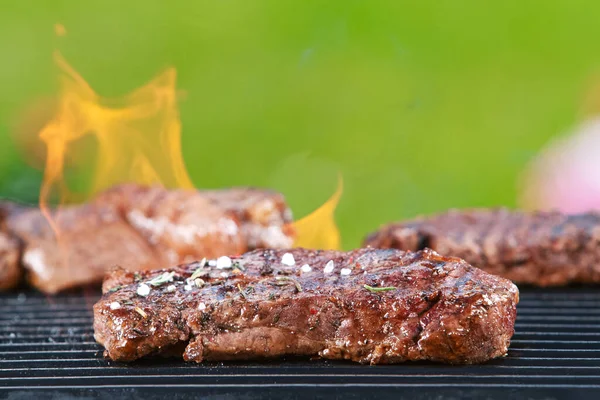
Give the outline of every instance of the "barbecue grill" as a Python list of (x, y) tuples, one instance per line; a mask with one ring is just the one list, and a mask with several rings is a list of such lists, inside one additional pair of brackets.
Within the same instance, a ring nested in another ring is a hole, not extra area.
[(561, 288), (557, 289), (522, 289), (515, 334), (507, 357), (481, 365), (471, 366), (451, 366), (428, 363), (412, 363), (389, 366), (363, 366), (348, 362), (296, 359), (271, 362), (223, 363), (196, 365), (168, 359), (138, 361), (131, 364), (114, 363), (103, 358), (102, 349), (93, 339), (91, 305), (99, 298), (99, 293), (80, 292), (48, 297), (36, 292), (26, 291), (0, 295), (0, 396), (13, 399), (82, 397), (114, 399), (120, 397), (151, 399), (169, 397), (173, 399), (204, 396), (218, 398), (267, 398), (288, 399), (314, 397), (397, 399), (443, 398), (598, 398), (600, 394), (600, 288)]

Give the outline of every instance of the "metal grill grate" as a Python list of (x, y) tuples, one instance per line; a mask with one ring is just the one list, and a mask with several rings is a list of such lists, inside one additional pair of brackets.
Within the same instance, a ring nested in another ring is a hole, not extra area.
[(508, 357), (478, 366), (452, 366), (424, 363), (372, 367), (340, 362), (289, 360), (281, 362), (215, 364), (198, 366), (174, 360), (150, 360), (127, 365), (103, 360), (101, 348), (93, 340), (91, 305), (99, 294), (73, 294), (48, 297), (32, 292), (0, 295), (0, 396), (15, 398), (62, 398), (68, 396), (82, 396), (98, 398), (159, 398), (167, 394), (173, 398), (204, 396), (284, 399), (311, 396), (336, 396), (342, 398), (430, 398), (435, 396), (504, 398), (570, 398), (577, 392), (577, 398), (600, 396), (600, 288), (568, 288), (570, 289), (522, 290), (518, 311), (517, 328)]

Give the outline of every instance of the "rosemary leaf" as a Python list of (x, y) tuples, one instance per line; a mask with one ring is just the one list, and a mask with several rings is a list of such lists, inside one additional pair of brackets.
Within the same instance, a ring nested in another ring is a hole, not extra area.
[(247, 296), (243, 289), (241, 288), (240, 284), (237, 284), (237, 287), (240, 293), (245, 300), (247, 300)]
[(108, 291), (108, 293), (112, 293), (117, 291), (123, 287), (122, 285), (117, 285), (119, 286), (116, 286), (112, 288)]
[(245, 271), (245, 267), (244, 267), (238, 262), (236, 260), (233, 264), (233, 268), (237, 269), (243, 272)]
[(192, 281), (196, 280), (195, 279), (200, 277), (205, 272), (204, 268), (207, 262), (207, 258), (203, 258), (200, 262), (198, 267), (189, 278)]
[(302, 292), (303, 290), (299, 282), (296, 280), (290, 277), (286, 276), (277, 276), (276, 279), (278, 281), (287, 281), (292, 282), (295, 286), (298, 292)]
[(148, 282), (148, 284), (156, 287), (168, 282), (172, 282), (173, 280), (174, 272), (166, 272), (162, 274), (158, 276), (157, 276)]
[(373, 293), (380, 292), (388, 291), (397, 290), (397, 287), (373, 287), (366, 284), (362, 286), (363, 287)]

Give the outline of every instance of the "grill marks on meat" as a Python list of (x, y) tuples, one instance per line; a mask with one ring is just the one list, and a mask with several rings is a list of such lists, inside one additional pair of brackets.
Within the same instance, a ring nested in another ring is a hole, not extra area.
[(428, 247), (440, 253), (460, 257), (477, 267), (520, 283), (542, 286), (564, 285), (571, 283), (600, 283), (600, 214), (590, 213), (575, 215), (566, 215), (556, 212), (521, 212), (500, 208), (495, 209), (453, 210), (439, 215), (386, 225), (367, 237), (364, 244), (372, 247), (417, 250)]
[[(57, 235), (39, 209), (16, 207), (8, 202), (0, 206), (5, 215), (3, 230), (8, 237), (19, 238), (23, 245), (22, 253), (11, 243), (5, 244), (0, 235), (0, 253), (10, 251), (11, 256), (3, 257), (0, 271), (14, 271), (19, 264), (12, 261), (16, 257), (27, 271), (30, 284), (45, 292), (54, 293), (72, 287), (100, 282), (107, 270), (117, 265), (129, 270), (155, 269), (164, 266), (188, 262), (205, 257), (215, 257), (225, 254), (239, 254), (251, 249), (250, 244), (264, 244), (262, 231), (279, 232), (278, 244), (287, 246), (291, 244), (293, 232), (282, 225), (292, 219), (281, 195), (256, 189), (234, 189), (231, 195), (228, 190), (210, 191), (206, 196), (200, 191), (168, 190), (158, 187), (146, 187), (134, 185), (120, 185), (100, 194), (92, 201), (83, 205), (63, 207), (53, 212), (53, 218), (61, 234)], [(226, 206), (219, 206), (218, 197), (227, 198)], [(262, 207), (264, 213), (259, 215), (253, 210)], [(274, 204), (269, 209), (263, 204)], [(11, 286), (8, 279), (6, 288)], [(249, 197), (244, 199), (245, 191)]]
[[(174, 272), (174, 281), (153, 288), (146, 297), (135, 293), (140, 284), (162, 274), (168, 270), (143, 272), (138, 275), (122, 270), (112, 272), (105, 283), (105, 295), (94, 306), (95, 339), (105, 346), (107, 356), (114, 360), (127, 361), (158, 354), (173, 354), (173, 349), (184, 349), (182, 355), (186, 361), (260, 359), (287, 355), (318, 356), (331, 359), (344, 359), (373, 364), (396, 363), (411, 360), (429, 360), (450, 363), (477, 363), (505, 355), (514, 329), (518, 291), (510, 281), (487, 274), (457, 258), (442, 257), (430, 250), (414, 253), (395, 250), (360, 249), (348, 253), (290, 249), (297, 263), (291, 267), (280, 262), (285, 250), (257, 250), (232, 259), (241, 269), (226, 270), (227, 278), (222, 277), (223, 271), (206, 266), (202, 274), (203, 284), (187, 287), (186, 279), (198, 269), (198, 264), (182, 265), (167, 271)], [(397, 289), (375, 292), (366, 289), (364, 284), (375, 288), (392, 287)], [(336, 266), (330, 274), (323, 271), (331, 259)], [(303, 272), (299, 267), (305, 263), (311, 266), (311, 272)], [(350, 275), (341, 275), (341, 268), (351, 269)]]

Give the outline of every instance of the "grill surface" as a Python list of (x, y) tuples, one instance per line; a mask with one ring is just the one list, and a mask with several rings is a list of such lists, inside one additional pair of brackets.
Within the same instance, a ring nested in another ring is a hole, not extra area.
[(102, 349), (93, 340), (91, 305), (100, 296), (96, 293), (79, 293), (49, 297), (28, 291), (0, 295), (0, 396), (10, 398), (60, 398), (76, 396), (113, 399), (119, 397), (151, 399), (168, 395), (172, 399), (202, 396), (220, 398), (275, 398), (280, 399), (306, 397), (373, 398), (428, 398), (440, 396), (454, 398), (482, 397), (491, 398), (579, 398), (600, 396), (600, 288), (570, 288), (566, 289), (522, 289), (516, 331), (508, 357), (478, 366), (450, 366), (427, 363), (411, 363), (402, 365), (373, 367), (341, 362), (290, 360), (276, 362), (197, 365), (174, 360), (149, 360), (128, 365), (107, 361), (102, 356)]

